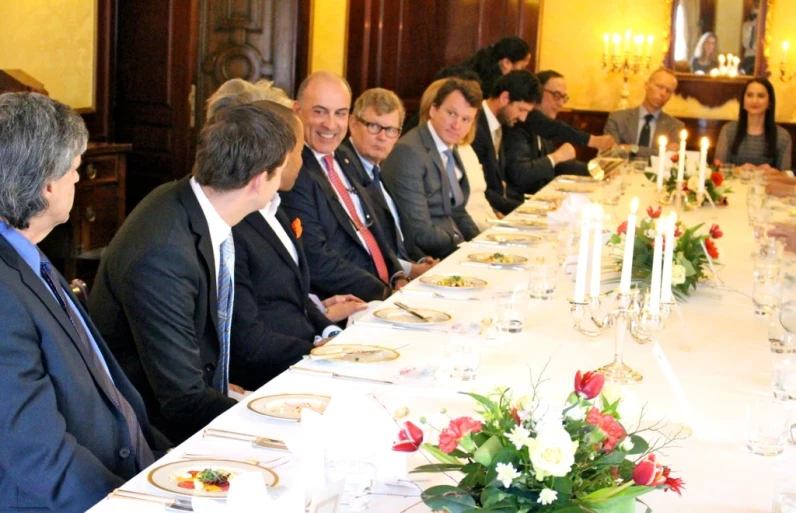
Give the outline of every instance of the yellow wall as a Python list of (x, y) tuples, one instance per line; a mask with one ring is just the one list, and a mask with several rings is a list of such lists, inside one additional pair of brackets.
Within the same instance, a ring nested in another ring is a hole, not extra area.
[(51, 96), (75, 108), (85, 108), (93, 106), (95, 47), (94, 36), (95, 32), (96, 0), (1, 0), (0, 5), (0, 69), (21, 69), (44, 84)]
[(348, 4), (347, 0), (313, 0), (312, 9), (310, 56), (309, 55), (310, 71), (325, 70), (336, 72), (343, 75), (345, 71), (345, 59), (347, 24), (347, 16)]

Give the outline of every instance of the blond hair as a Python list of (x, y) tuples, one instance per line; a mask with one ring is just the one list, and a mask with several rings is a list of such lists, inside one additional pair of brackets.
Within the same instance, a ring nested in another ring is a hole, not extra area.
[[(419, 124), (422, 125), (426, 123), (430, 120), (430, 108), (434, 103), (441, 87), (451, 79), (445, 78), (434, 81), (430, 84), (424, 92), (421, 98), (419, 114)], [(469, 131), (462, 140), (457, 143), (460, 145), (468, 145), (472, 143), (475, 137), (477, 123), (473, 122)], [(481, 88), (476, 81), (462, 80), (463, 82), (467, 82), (473, 84), (477, 87)]]
[(403, 125), (405, 114), (405, 110), (402, 102), (398, 96), (392, 91), (382, 88), (372, 88), (363, 92), (355, 101), (352, 114), (356, 117), (361, 118), (365, 110), (370, 107), (380, 116), (391, 113), (397, 110), (399, 114), (399, 127)]

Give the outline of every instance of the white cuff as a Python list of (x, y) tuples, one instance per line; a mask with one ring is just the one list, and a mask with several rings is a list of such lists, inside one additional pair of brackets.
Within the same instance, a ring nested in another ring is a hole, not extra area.
[(330, 325), (323, 330), (321, 337), (323, 339), (328, 338), (333, 334), (337, 333), (342, 332), (341, 328), (335, 325)]

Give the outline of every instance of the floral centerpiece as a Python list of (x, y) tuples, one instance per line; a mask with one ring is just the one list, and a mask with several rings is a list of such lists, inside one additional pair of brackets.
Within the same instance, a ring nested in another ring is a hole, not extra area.
[[(718, 224), (712, 224), (708, 233), (698, 233), (704, 225), (703, 223), (687, 228), (681, 221), (677, 221), (674, 234), (677, 243), (673, 252), (672, 279), (672, 290), (678, 297), (688, 296), (692, 288), (695, 290), (699, 281), (706, 279), (709, 266), (707, 255), (714, 261), (719, 259), (719, 251), (714, 241), (724, 236)], [(635, 232), (632, 278), (638, 281), (649, 281), (651, 276), (654, 252), (655, 220), (661, 217), (662, 208), (653, 209), (650, 205), (646, 210), (647, 216), (642, 218)], [(617, 249), (612, 254), (620, 266), (623, 256), (624, 241), (627, 229), (627, 221), (623, 221), (607, 243)]]
[[(727, 194), (732, 192), (732, 189), (724, 184), (724, 175), (719, 171), (719, 167), (714, 165), (709, 165), (706, 170), (705, 189), (706, 196), (703, 200), (703, 205), (706, 200), (708, 195), (717, 206), (726, 206), (728, 202)], [(699, 178), (698, 173), (689, 174), (687, 170), (684, 170), (684, 176), (683, 191), (686, 196), (688, 205), (696, 205), (697, 201), (697, 193), (699, 186)], [(670, 194), (676, 190), (677, 174), (677, 168), (673, 167), (663, 181), (663, 186), (666, 192)], [(646, 173), (645, 175), (651, 182), (657, 182), (657, 175), (653, 173)], [(675, 154), (671, 157), (671, 161), (677, 165), (680, 156)]]
[[(590, 372), (575, 375), (574, 391), (570, 394), (562, 410), (545, 403), (537, 392), (537, 382), (533, 395), (514, 400), (508, 389), (500, 389), (489, 395), (467, 394), (480, 404), (479, 418), (461, 417), (452, 419), (440, 433), (437, 444), (422, 443), (422, 449), (438, 461), (416, 468), (412, 472), (460, 472), (463, 476), (456, 485), (444, 485), (428, 488), (422, 494), (422, 501), (435, 511), (458, 513), (482, 511), (503, 512), (634, 512), (637, 497), (658, 489), (682, 492), (683, 481), (670, 475), (670, 469), (659, 462), (655, 451), (670, 445), (675, 439), (666, 438), (651, 445), (640, 435), (642, 430), (628, 432), (618, 412), (621, 399), (611, 402), (602, 395), (604, 376)], [(422, 434), (416, 426), (408, 422), (399, 436), (399, 450), (412, 450), (421, 447)]]

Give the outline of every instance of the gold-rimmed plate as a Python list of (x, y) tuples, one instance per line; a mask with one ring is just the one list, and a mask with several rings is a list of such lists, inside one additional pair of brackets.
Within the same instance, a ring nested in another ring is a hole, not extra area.
[(544, 240), (541, 236), (530, 234), (497, 233), (490, 233), (485, 236), (485, 239), (490, 241), (508, 245), (510, 244), (525, 245), (536, 243)]
[(227, 478), (228, 482), (234, 481), (235, 477), (241, 473), (252, 472), (261, 474), (265, 480), (266, 486), (273, 487), (279, 483), (279, 477), (275, 472), (267, 468), (247, 462), (218, 459), (193, 459), (164, 464), (150, 471), (147, 478), (149, 483), (156, 488), (171, 493), (186, 496), (196, 496), (222, 499), (227, 497), (228, 487), (202, 484), (202, 489), (197, 488), (197, 477), (202, 471), (210, 470), (222, 475), (228, 474)]
[(551, 210), (549, 206), (533, 205), (525, 205), (518, 208), (516, 212), (523, 215), (540, 216), (546, 216)]
[(471, 254), (467, 257), (469, 261), (494, 265), (515, 265), (527, 262), (527, 257), (519, 255), (499, 252), (494, 252), (492, 253), (481, 253)]
[(331, 399), (330, 397), (311, 394), (276, 394), (257, 398), (249, 402), (247, 406), (250, 410), (260, 415), (275, 419), (298, 422), (301, 418), (301, 410), (308, 409), (323, 414)]
[(597, 182), (593, 177), (589, 176), (573, 175), (559, 175), (555, 180), (556, 182), (563, 183), (573, 183), (594, 184)]
[(487, 286), (487, 282), (482, 279), (473, 277), (458, 275), (431, 275), (429, 276), (420, 276), (419, 281), (423, 284), (432, 287), (450, 290), (465, 290), (482, 289)]
[(560, 182), (555, 185), (555, 190), (566, 193), (590, 193), (596, 191), (596, 184), (592, 183), (591, 184), (581, 183), (560, 183)]
[(496, 226), (500, 226), (523, 229), (545, 229), (549, 227), (548, 219), (544, 218), (533, 218), (529, 219), (520, 219), (502, 220)]
[(438, 325), (450, 321), (452, 318), (450, 314), (439, 311), (421, 308), (414, 308), (412, 309), (429, 320), (421, 319), (402, 309), (396, 308), (385, 308), (374, 311), (374, 316), (383, 321), (399, 325), (408, 325), (412, 326), (421, 325)]
[(320, 360), (336, 362), (355, 363), (377, 363), (391, 361), (396, 359), (401, 355), (397, 351), (384, 347), (371, 345), (349, 344), (334, 344), (313, 348), (310, 352), (310, 357), (315, 360)]

